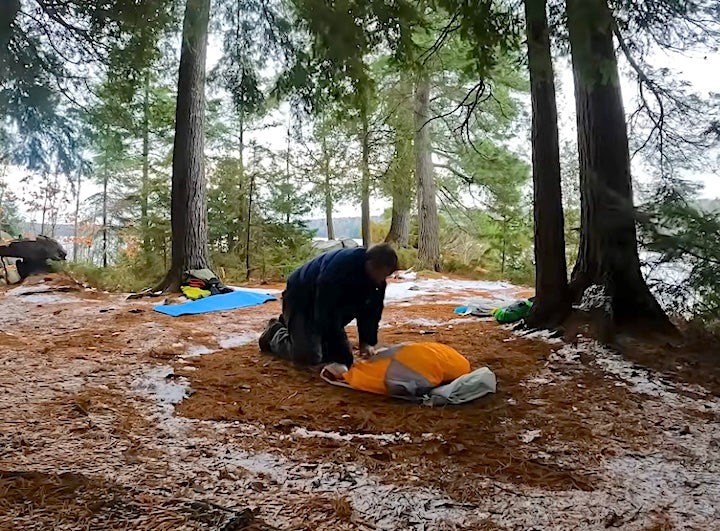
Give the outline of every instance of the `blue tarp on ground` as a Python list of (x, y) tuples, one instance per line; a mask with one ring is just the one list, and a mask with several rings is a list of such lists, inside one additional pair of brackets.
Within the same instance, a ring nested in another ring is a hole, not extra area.
[(259, 305), (271, 300), (276, 300), (276, 297), (255, 291), (239, 290), (228, 294), (216, 295), (194, 301), (190, 301), (179, 305), (161, 305), (154, 307), (154, 310), (167, 315), (175, 317), (185, 315), (191, 315), (230, 310)]

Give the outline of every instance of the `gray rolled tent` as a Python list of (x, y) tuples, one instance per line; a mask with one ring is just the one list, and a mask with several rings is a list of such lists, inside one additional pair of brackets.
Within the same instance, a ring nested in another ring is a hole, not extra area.
[(356, 248), (360, 246), (360, 244), (354, 240), (350, 238), (331, 240), (314, 240), (312, 246), (320, 254), (344, 248)]

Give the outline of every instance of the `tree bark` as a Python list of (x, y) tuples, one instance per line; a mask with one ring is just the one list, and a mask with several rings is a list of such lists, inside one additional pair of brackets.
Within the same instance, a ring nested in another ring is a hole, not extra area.
[(49, 236), (54, 239), (57, 220), (58, 209), (57, 205), (58, 195), (58, 177), (56, 173), (54, 179), (51, 190), (52, 192), (50, 199), (49, 220), (50, 226)]
[(287, 132), (286, 169), (285, 175), (286, 185), (286, 194), (285, 198), (287, 211), (286, 212), (286, 218), (285, 222), (289, 225), (291, 220), (292, 206), (291, 187), (290, 189), (291, 179), (290, 165), (291, 153), (291, 122), (289, 122)]
[(73, 251), (73, 261), (78, 262), (79, 239), (79, 218), (81, 190), (82, 176), (82, 170), (79, 170), (78, 173), (76, 193), (76, 201), (74, 217), (74, 228)]
[(238, 150), (238, 208), (236, 237), (230, 237), (230, 240), (237, 238), (237, 248), (241, 249), (242, 243), (243, 219), (246, 212), (244, 198), (245, 181), (244, 152), (245, 146), (244, 142), (245, 132), (245, 120), (244, 111), (240, 108), (239, 113)]
[(410, 226), (411, 213), (410, 209), (406, 204), (406, 199), (398, 194), (393, 194), (392, 215), (390, 228), (387, 236), (385, 242), (395, 245), (402, 248), (406, 248), (409, 246)]
[(206, 185), (204, 171), (204, 135), (206, 55), (210, 0), (187, 0), (185, 12), (178, 82), (178, 91), (176, 111), (176, 130), (174, 144), (171, 204), (172, 248), (171, 267), (162, 285), (165, 291), (172, 292), (178, 291), (184, 272), (188, 269), (209, 268)]
[(567, 277), (567, 267), (565, 251), (564, 226), (556, 100), (548, 24), (546, 10), (546, 0), (525, 0), (525, 7), (532, 106), (532, 137), (534, 204), (534, 244), (536, 279), (536, 298), (526, 322), (531, 328), (552, 328), (561, 324), (571, 311), (571, 300)]
[[(415, 183), (415, 177), (406, 165), (406, 161), (410, 162), (409, 158), (413, 156), (413, 147), (411, 139), (401, 130), (395, 130), (395, 150), (396, 166), (391, 185), (392, 195), (392, 215), (390, 228), (385, 241), (402, 248), (407, 248), (409, 244), (411, 212), (413, 200)], [(408, 115), (409, 121), (412, 121), (412, 107)], [(410, 94), (407, 99), (411, 99)]]
[(441, 265), (439, 234), (439, 223), (436, 199), (436, 187), (434, 171), (432, 160), (432, 147), (430, 135), (430, 125), (428, 121), (430, 117), (430, 78), (423, 74), (417, 82), (415, 90), (415, 139), (414, 144), (416, 167), (418, 214), (418, 261), (421, 268), (440, 271)]
[(361, 191), (361, 226), (363, 246), (370, 247), (371, 243), (370, 197), (369, 141), (369, 118), (367, 112), (367, 103), (363, 101), (361, 112), (361, 116), (362, 126), (361, 131), (362, 157), (361, 170), (362, 174)]
[(324, 185), (323, 189), (324, 195), (326, 224), (327, 230), (327, 236), (328, 240), (335, 240), (335, 233), (333, 219), (333, 206), (332, 183), (332, 179), (330, 167), (330, 156), (328, 152), (327, 143), (324, 131), (321, 144), (322, 154), (322, 159), (324, 178)]
[(250, 249), (251, 235), (251, 225), (253, 201), (255, 178), (254, 174), (251, 174), (249, 186), (247, 218), (246, 225), (246, 251), (245, 255), (246, 261), (246, 280), (250, 280), (251, 274)]
[(42, 212), (41, 228), (40, 235), (44, 235), (46, 219), (47, 207), (48, 194), (47, 183), (46, 186), (43, 192), (44, 192)]
[(589, 286), (600, 285), (611, 300), (612, 316), (615, 324), (623, 326), (639, 326), (665, 331), (676, 330), (648, 288), (641, 274), (637, 240), (627, 132), (612, 31), (614, 21), (606, 0), (567, 0), (568, 25), (573, 65), (577, 116), (581, 195), (581, 225), (580, 248), (570, 285), (573, 298), (578, 301)]
[(107, 268), (108, 264), (108, 240), (107, 229), (108, 207), (108, 181), (109, 179), (107, 165), (106, 161), (103, 176), (103, 204), (102, 208), (103, 242), (103, 259), (102, 257), (103, 268)]
[(150, 71), (148, 67), (145, 73), (143, 100), (142, 142), (142, 175), (140, 200), (141, 204), (141, 220), (142, 240), (143, 250), (147, 257), (151, 251), (149, 229), (148, 209), (149, 191), (149, 103), (150, 81)]

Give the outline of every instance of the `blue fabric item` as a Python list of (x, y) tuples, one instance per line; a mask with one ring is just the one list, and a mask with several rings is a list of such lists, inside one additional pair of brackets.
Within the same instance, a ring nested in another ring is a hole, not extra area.
[(195, 301), (191, 301), (177, 305), (161, 305), (154, 307), (154, 311), (175, 317), (185, 315), (193, 315), (241, 308), (259, 305), (271, 300), (276, 300), (275, 296), (251, 291), (239, 290), (231, 293), (211, 296)]
[(468, 313), (469, 308), (467, 307), (459, 307), (454, 309), (454, 313), (457, 314), (464, 314)]

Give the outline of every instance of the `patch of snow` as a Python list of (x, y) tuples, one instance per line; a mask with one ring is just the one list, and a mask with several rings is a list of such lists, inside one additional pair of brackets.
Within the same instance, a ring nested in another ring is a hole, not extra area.
[(487, 321), (487, 318), (483, 318), (472, 316), (465, 316), (467, 317), (454, 318), (448, 321), (447, 320), (447, 324), (464, 324), (476, 322)]
[(527, 430), (519, 435), (519, 439), (524, 443), (528, 444), (541, 437), (541, 430)]
[[(566, 345), (550, 356), (548, 361), (574, 364), (579, 363), (581, 354), (585, 354), (593, 359), (593, 363), (609, 374), (616, 377), (619, 381), (616, 385), (627, 387), (630, 391), (660, 398), (666, 403), (674, 408), (683, 407), (705, 412), (711, 411), (720, 413), (720, 400), (714, 398), (708, 390), (698, 385), (685, 385), (673, 383), (663, 379), (662, 374), (650, 370), (634, 364), (618, 354), (596, 341), (586, 339), (575, 345)], [(691, 398), (682, 394), (681, 391), (709, 397), (705, 399)]]
[(283, 290), (273, 289), (268, 289), (252, 288), (233, 286), (226, 286), (235, 291), (239, 291), (271, 295), (276, 296), (281, 294)]
[(697, 528), (689, 522), (720, 521), (720, 513), (717, 502), (720, 498), (720, 477), (716, 467), (696, 466), (688, 466), (680, 461), (675, 461), (662, 454), (646, 455), (627, 455), (611, 459), (606, 462), (607, 469), (614, 477), (626, 479), (625, 486), (632, 502), (647, 511), (656, 510), (667, 515), (683, 515), (683, 520), (675, 520), (673, 528)]
[(518, 336), (522, 337), (526, 339), (531, 339), (543, 341), (550, 344), (562, 344), (563, 340), (560, 338), (552, 336), (553, 332), (549, 330), (536, 330), (532, 331), (522, 330), (513, 330), (513, 333)]
[(175, 405), (189, 396), (192, 391), (186, 378), (176, 376), (172, 367), (166, 366), (157, 366), (135, 377), (131, 383), (131, 387), (139, 395), (154, 399), (155, 405), (152, 411), (151, 417), (166, 434), (173, 436), (178, 436), (187, 432), (193, 423), (175, 416)]
[(566, 344), (560, 349), (550, 354), (548, 360), (552, 362), (560, 362), (572, 364), (580, 362), (580, 355), (584, 350), (580, 347), (570, 344)]
[[(426, 488), (409, 488), (381, 482), (362, 467), (351, 464), (338, 465), (334, 463), (295, 463), (284, 458), (267, 453), (254, 454), (242, 451), (231, 445), (213, 446), (212, 457), (200, 456), (191, 460), (183, 457), (186, 452), (183, 448), (175, 458), (170, 460), (170, 466), (183, 477), (193, 476), (197, 470), (244, 470), (251, 473), (250, 478), (240, 472), (239, 479), (233, 482), (235, 489), (243, 484), (248, 485), (259, 482), (275, 486), (283, 493), (299, 492), (315, 495), (322, 494), (347, 497), (360, 518), (373, 523), (373, 529), (443, 529), (447, 526), (473, 528), (483, 519), (475, 511), (448, 498), (439, 491)], [(195, 439), (190, 439), (186, 442), (195, 444)]]
[(405, 270), (407, 271), (399, 271), (394, 274), (392, 278), (398, 279), (402, 280), (413, 281), (417, 279), (417, 274), (415, 271), (409, 270)]
[(546, 385), (552, 383), (552, 379), (548, 377), (538, 376), (535, 377), (528, 380), (528, 383), (538, 385)]
[(444, 279), (425, 279), (417, 281), (409, 281), (405, 282), (389, 283), (386, 289), (385, 300), (388, 302), (405, 302), (414, 298), (436, 294), (445, 294), (458, 293), (469, 290), (507, 292), (515, 289), (514, 285), (504, 282), (482, 281), (457, 280), (442, 278)]
[(661, 375), (632, 363), (598, 343), (593, 341), (589, 341), (583, 345), (594, 358), (594, 363), (601, 367), (604, 371), (617, 377), (631, 391), (661, 398), (669, 404), (675, 407), (689, 407), (695, 410), (720, 412), (720, 400), (699, 400), (676, 393), (677, 389), (710, 396), (710, 392), (700, 386), (682, 386), (661, 380)]
[(203, 345), (194, 345), (187, 348), (186, 353), (181, 356), (183, 358), (188, 358), (201, 356), (211, 354), (217, 351), (212, 349), (211, 349)]
[(132, 383), (132, 386), (135, 391), (143, 395), (155, 398), (158, 403), (174, 405), (185, 399), (189, 394), (190, 390), (187, 380), (181, 377), (175, 377), (173, 368), (168, 366), (159, 366), (151, 369), (135, 378)]
[(612, 314), (612, 297), (607, 295), (605, 286), (595, 284), (588, 287), (583, 293), (581, 302), (577, 309), (587, 312), (594, 310), (600, 310), (611, 316)]
[(25, 296), (19, 299), (27, 303), (42, 304), (60, 304), (72, 302), (79, 300), (74, 297), (66, 295), (48, 294), (44, 294), (38, 293)]
[(431, 319), (421, 318), (417, 318), (413, 319), (402, 321), (402, 324), (418, 326), (434, 327), (441, 326), (447, 323), (447, 321), (443, 321)]
[(340, 441), (350, 442), (355, 439), (377, 440), (383, 443), (400, 443), (398, 442), (408, 443), (412, 443), (412, 438), (409, 434), (403, 433), (385, 434), (387, 433), (377, 434), (363, 434), (353, 433), (341, 434), (338, 432), (330, 432), (310, 430), (300, 427), (296, 427), (291, 434), (303, 438), (325, 438)]
[(19, 286), (11, 289), (6, 292), (6, 296), (17, 297), (32, 294), (42, 293), (46, 293), (52, 291), (52, 288), (43, 284), (38, 285), (28, 286)]
[(227, 335), (217, 341), (221, 349), (230, 349), (240, 347), (251, 343), (260, 337), (260, 333), (253, 331), (237, 334), (233, 334)]
[(464, 317), (460, 318), (455, 318), (447, 320), (441, 320), (421, 318), (415, 318), (407, 320), (401, 320), (396, 322), (395, 324), (399, 324), (415, 326), (431, 327), (448, 326), (456, 324), (466, 324), (474, 322), (478, 322), (482, 319), (471, 317)]

